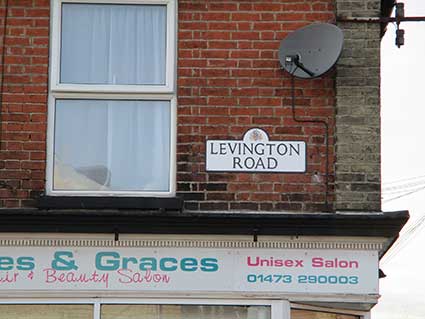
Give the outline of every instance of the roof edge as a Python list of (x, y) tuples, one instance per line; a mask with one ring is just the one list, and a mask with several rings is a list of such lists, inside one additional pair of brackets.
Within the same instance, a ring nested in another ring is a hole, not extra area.
[(239, 235), (254, 234), (258, 235), (303, 236), (355, 236), (396, 238), (409, 218), (408, 211), (383, 212), (351, 211), (339, 211), (335, 213), (255, 212), (214, 211), (194, 211), (123, 210), (81, 209), (77, 210), (53, 209), (45, 210), (41, 209), (21, 208), (19, 209), (0, 209), (0, 232), (55, 232), (78, 233), (130, 233), (153, 234), (200, 234)]

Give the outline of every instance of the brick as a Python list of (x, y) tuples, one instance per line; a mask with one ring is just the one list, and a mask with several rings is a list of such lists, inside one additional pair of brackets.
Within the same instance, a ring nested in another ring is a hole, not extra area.
[(259, 210), (259, 204), (254, 202), (233, 202), (231, 203), (230, 204), (230, 209), (233, 210), (242, 210), (255, 211)]
[(256, 21), (260, 20), (260, 13), (238, 12), (239, 13), (232, 13), (231, 16), (231, 20), (234, 21)]
[(192, 201), (202, 201), (205, 199), (205, 195), (204, 193), (190, 192), (181, 192), (180, 191), (179, 196), (183, 198), (183, 200)]
[(226, 202), (202, 202), (199, 204), (200, 210), (228, 210), (229, 208), (229, 204)]
[(226, 12), (231, 11), (236, 11), (237, 9), (237, 4), (235, 3), (209, 3), (208, 5), (208, 9), (211, 11), (222, 11)]
[(253, 8), (254, 11), (270, 11), (274, 12), (282, 10), (282, 4), (276, 3), (269, 3), (263, 2), (265, 3), (254, 3)]
[(259, 40), (260, 38), (260, 33), (258, 32), (232, 32), (231, 35), (231, 39), (234, 40)]
[(230, 13), (224, 11), (222, 12), (206, 12), (201, 14), (201, 20), (206, 21), (229, 21), (230, 19)]
[(208, 194), (207, 192), (206, 199), (208, 201), (216, 201), (231, 202), (235, 200), (235, 194), (226, 192), (209, 192)]

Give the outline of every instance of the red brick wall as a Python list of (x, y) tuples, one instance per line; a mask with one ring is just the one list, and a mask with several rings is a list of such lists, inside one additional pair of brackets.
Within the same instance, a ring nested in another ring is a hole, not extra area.
[[(323, 125), (297, 123), (292, 119), (290, 80), (289, 75), (280, 70), (278, 59), (279, 42), (290, 32), (312, 22), (329, 22), (335, 19), (333, 1), (300, 1), (296, 0), (264, 1), (196, 1), (180, 0), (179, 4), (178, 63), (178, 141), (177, 150), (178, 172), (178, 190), (186, 199), (185, 204), (187, 209), (216, 210), (239, 209), (262, 210), (324, 210), (325, 150)], [(306, 174), (205, 173), (205, 141), (211, 139), (241, 139), (245, 131), (253, 127), (260, 127), (268, 133), (271, 140), (305, 140), (308, 146), (308, 168)], [(333, 135), (335, 95), (333, 76), (329, 75), (321, 79), (296, 81), (296, 94), (297, 116), (310, 120), (328, 120)], [(333, 138), (330, 142), (330, 163), (333, 164)]]
[[(325, 161), (324, 128), (318, 124), (300, 124), (293, 121), (290, 106), (290, 77), (279, 69), (278, 56), (279, 42), (291, 31), (315, 21), (334, 21), (334, 0), (311, 1), (301, 0), (260, 1), (248, 0), (232, 1), (180, 0), (178, 4), (178, 111), (177, 186), (179, 194), (184, 197), (186, 209), (312, 210), (323, 210)], [(44, 190), (46, 150), (49, 26), (49, 0), (10, 0), (4, 43), (4, 67), (1, 124), (0, 187), (0, 207), (34, 206), (33, 199)], [(241, 139), (244, 132), (253, 127), (260, 127), (268, 133), (271, 140), (305, 140), (308, 146), (308, 168), (306, 174), (263, 174), (205, 173), (205, 140), (210, 139)], [(335, 94), (333, 77), (331, 73), (320, 80), (296, 80), (297, 114), (307, 119), (324, 119), (328, 121), (333, 135)], [(0, 0), (0, 27), (4, 22), (4, 0)], [(333, 138), (330, 142), (330, 170), (333, 164)]]
[(46, 147), (46, 136), (48, 73), (48, 63), (50, 0), (8, 0), (9, 5), (6, 30), (4, 30), (5, 0), (0, 0), (0, 53), (5, 55), (2, 65), (3, 79), (2, 85), (1, 126), (0, 181), (0, 206), (5, 207), (28, 206), (34, 205), (32, 199), (44, 190)]

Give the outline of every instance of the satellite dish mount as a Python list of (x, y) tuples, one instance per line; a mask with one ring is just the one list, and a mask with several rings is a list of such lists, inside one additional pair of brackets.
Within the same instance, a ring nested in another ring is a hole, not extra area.
[(292, 64), (304, 71), (307, 74), (312, 77), (316, 76), (315, 75), (314, 72), (311, 71), (304, 66), (300, 61), (300, 55), (298, 54), (294, 55), (289, 55), (285, 57), (285, 64), (288, 65), (288, 64), (291, 65)]

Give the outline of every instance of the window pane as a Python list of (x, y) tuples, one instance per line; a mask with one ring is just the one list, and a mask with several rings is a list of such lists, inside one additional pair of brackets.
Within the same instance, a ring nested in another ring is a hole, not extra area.
[(101, 319), (188, 319), (270, 319), (271, 317), (270, 306), (238, 306), (204, 305), (101, 305)]
[(68, 3), (62, 5), (61, 61), (60, 79), (61, 83), (98, 84), (143, 84), (147, 85), (158, 84), (165, 84), (166, 48), (166, 5), (124, 5)]
[(0, 305), (0, 319), (93, 319), (93, 305), (44, 305), (39, 304), (27, 305), (9, 305)]
[(54, 171), (53, 186), (54, 190), (125, 191), (169, 191), (170, 144), (170, 101), (92, 100), (69, 100), (61, 99), (56, 101), (54, 156)]

